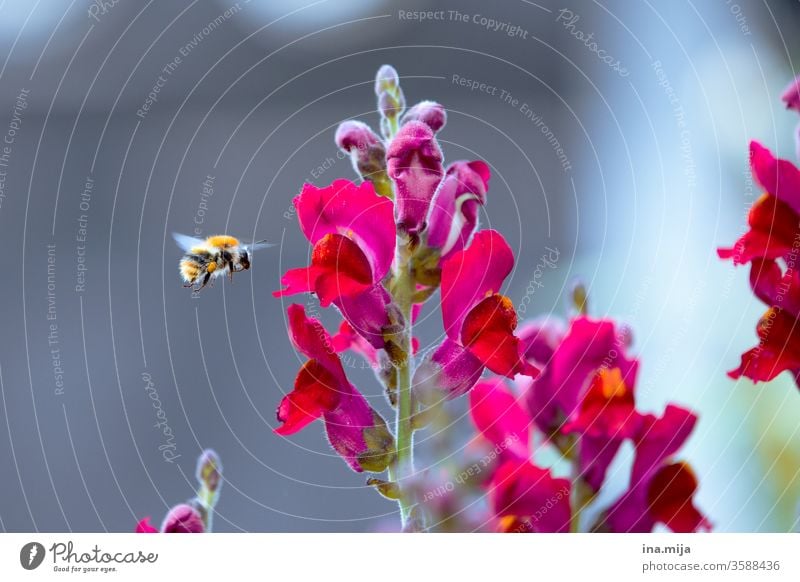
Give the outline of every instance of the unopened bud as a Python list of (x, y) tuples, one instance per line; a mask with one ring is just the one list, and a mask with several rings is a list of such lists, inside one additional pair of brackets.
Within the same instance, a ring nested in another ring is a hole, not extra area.
[(573, 283), (569, 298), (570, 308), (580, 315), (588, 315), (588, 291), (582, 280), (577, 280)]
[(432, 101), (425, 100), (415, 105), (405, 113), (402, 119), (402, 123), (406, 123), (410, 121), (419, 121), (424, 123), (429, 126), (434, 133), (442, 129), (446, 123), (447, 119), (446, 109), (440, 104)]
[(377, 193), (391, 198), (393, 194), (391, 182), (386, 172), (386, 151), (383, 143), (367, 124), (353, 120), (348, 120), (339, 125), (335, 137), (336, 144), (344, 152), (349, 154), (354, 168), (363, 179), (371, 181)]
[(397, 118), (403, 111), (405, 106), (405, 100), (401, 90), (398, 94), (387, 92), (381, 93), (378, 99), (378, 107), (381, 114), (384, 118), (392, 120)]
[(787, 87), (784, 91), (781, 97), (782, 101), (786, 104), (787, 108), (800, 112), (800, 76), (797, 76)]
[(198, 459), (196, 472), (196, 476), (199, 483), (212, 493), (216, 492), (220, 485), (221, 481), (222, 466), (219, 457), (216, 452), (211, 449), (207, 449), (202, 452)]
[(395, 68), (387, 64), (381, 66), (376, 74), (375, 85), (375, 92), (378, 96), (387, 91), (394, 91), (399, 89), (399, 76)]
[(378, 109), (381, 115), (381, 131), (386, 140), (391, 140), (397, 132), (399, 125), (399, 119), (405, 109), (406, 104), (403, 92), (400, 86), (399, 77), (396, 70), (389, 65), (383, 65), (379, 70), (376, 76), (375, 87), (375, 92), (378, 98)]
[(160, 530), (164, 533), (203, 533), (205, 529), (202, 518), (196, 509), (187, 504), (180, 504), (170, 509)]

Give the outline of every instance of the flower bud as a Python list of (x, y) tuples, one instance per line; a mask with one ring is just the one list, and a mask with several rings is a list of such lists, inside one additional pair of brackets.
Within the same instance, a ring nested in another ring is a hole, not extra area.
[(781, 97), (782, 101), (786, 104), (787, 108), (800, 112), (800, 76), (797, 76), (787, 87)]
[(375, 84), (375, 92), (378, 96), (387, 91), (395, 91), (399, 89), (399, 76), (395, 68), (391, 65), (385, 64), (380, 67), (376, 75)]
[(381, 114), (384, 118), (395, 120), (403, 111), (405, 104), (404, 98), (402, 92), (398, 94), (387, 92), (380, 94), (378, 101), (378, 107)]
[(196, 477), (199, 483), (209, 491), (213, 493), (217, 491), (221, 483), (221, 479), (222, 466), (219, 457), (216, 452), (211, 449), (207, 449), (202, 452), (198, 459), (196, 473)]
[(442, 153), (431, 129), (424, 123), (417, 121), (411, 121), (402, 126), (390, 145), (387, 154), (387, 168), (389, 176), (395, 182), (396, 190), (395, 216), (399, 230), (408, 233), (419, 233), (424, 229), (427, 212), (436, 190), (443, 176)]
[(378, 98), (378, 109), (381, 115), (381, 132), (387, 140), (392, 138), (397, 132), (399, 118), (405, 109), (406, 103), (399, 81), (399, 77), (396, 70), (389, 65), (383, 65), (379, 70), (376, 76), (375, 87), (375, 92)]
[(391, 198), (393, 194), (390, 181), (386, 172), (385, 148), (382, 141), (372, 130), (369, 126), (362, 122), (353, 120), (348, 120), (339, 125), (335, 137), (336, 144), (344, 152), (349, 154), (354, 168), (363, 179), (371, 181), (375, 187), (377, 193)]
[(575, 280), (573, 283), (570, 291), (568, 300), (570, 309), (575, 311), (579, 315), (588, 315), (588, 291), (583, 281), (581, 280)]
[(164, 520), (161, 530), (164, 533), (203, 533), (205, 529), (201, 516), (194, 508), (187, 504), (179, 504), (172, 508), (168, 513)]
[(438, 249), (443, 259), (465, 248), (477, 226), (479, 207), (485, 204), (490, 172), (488, 165), (481, 161), (466, 162), (458, 161), (450, 165), (441, 186), (438, 190), (431, 205), (428, 219), (429, 223), (427, 244), (431, 248)]
[(440, 104), (436, 102), (426, 100), (415, 105), (405, 113), (402, 119), (403, 124), (413, 121), (419, 121), (424, 123), (429, 126), (434, 133), (439, 131), (445, 126), (447, 119), (446, 109)]

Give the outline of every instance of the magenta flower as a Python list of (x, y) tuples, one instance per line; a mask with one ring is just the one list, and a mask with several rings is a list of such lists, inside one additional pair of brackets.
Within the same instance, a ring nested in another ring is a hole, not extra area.
[(502, 532), (511, 533), (562, 533), (569, 532), (571, 515), (570, 502), (570, 480), (562, 478), (554, 478), (548, 470), (540, 468), (526, 460), (511, 460), (504, 463), (495, 471), (489, 491), (490, 503), (497, 522), (497, 529)]
[(481, 161), (457, 161), (450, 165), (440, 186), (433, 199), (428, 219), (427, 246), (438, 249), (443, 259), (465, 248), (477, 226), (479, 208), (485, 204), (490, 172), (488, 165)]
[(393, 439), (380, 415), (371, 408), (362, 394), (348, 381), (338, 355), (334, 352), (330, 335), (318, 321), (307, 317), (303, 306), (294, 304), (288, 307), (289, 328), (291, 339), (296, 348), (310, 359), (301, 367), (295, 380), (294, 389), (284, 397), (277, 409), (277, 419), (282, 425), (275, 429), (276, 433), (284, 436), (294, 434), (315, 420), (322, 418), (330, 444), (354, 471), (383, 471), (392, 459), (394, 447)]
[(692, 499), (697, 487), (697, 480), (686, 463), (673, 463), (667, 461), (686, 442), (697, 420), (696, 414), (677, 406), (668, 405), (661, 419), (649, 414), (643, 417), (635, 441), (635, 457), (631, 473), (629, 489), (609, 508), (605, 520), (606, 525), (614, 532), (651, 532), (656, 523), (663, 523), (674, 531), (685, 533), (711, 528), (710, 524), (695, 506)]
[(346, 180), (336, 180), (328, 188), (319, 188), (307, 183), (301, 194), (294, 199), (300, 225), (305, 237), (314, 245), (310, 267), (288, 270), (281, 280), (285, 288), (272, 294), (279, 297), (305, 292), (315, 292), (324, 308), (334, 303), (357, 332), (361, 334), (377, 348), (384, 347), (383, 328), (389, 324), (387, 308), (390, 298), (381, 283), (391, 267), (396, 244), (395, 227), (391, 201), (375, 194), (371, 183), (365, 182), (358, 186)]
[(398, 230), (417, 235), (425, 228), (426, 216), (435, 192), (443, 176), (442, 153), (430, 127), (421, 121), (410, 121), (401, 127), (389, 146), (387, 153), (387, 167), (390, 178), (394, 181), (396, 188), (395, 213)]
[(581, 315), (570, 321), (568, 331), (553, 352), (539, 377), (534, 380), (527, 394), (529, 409), (538, 426), (545, 434), (552, 435), (559, 431), (563, 422), (577, 414), (585, 390), (597, 372), (602, 368), (618, 368), (623, 379), (631, 383), (636, 375), (637, 360), (626, 357), (626, 345), (612, 320), (595, 320)]
[(427, 399), (432, 387), (449, 398), (465, 393), (477, 382), (484, 367), (497, 374), (512, 378), (517, 374), (536, 375), (539, 371), (525, 360), (520, 340), (513, 334), (518, 321), (511, 300), (497, 292), (513, 268), (514, 260), (512, 251), (502, 236), (494, 230), (485, 230), (476, 234), (470, 246), (454, 254), (443, 263), (441, 276), (442, 314), (446, 337), (443, 342), (418, 369), (414, 382), (422, 397)]

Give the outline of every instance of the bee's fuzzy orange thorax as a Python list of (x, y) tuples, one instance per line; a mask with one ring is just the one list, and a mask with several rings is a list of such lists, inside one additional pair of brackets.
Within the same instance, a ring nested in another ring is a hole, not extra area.
[(217, 236), (212, 236), (207, 239), (207, 244), (217, 247), (230, 247), (237, 246), (240, 244), (237, 238), (227, 235), (215, 235)]

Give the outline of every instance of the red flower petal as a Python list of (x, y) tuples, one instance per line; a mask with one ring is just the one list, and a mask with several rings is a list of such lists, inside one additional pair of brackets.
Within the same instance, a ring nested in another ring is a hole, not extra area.
[(508, 523), (507, 516), (512, 516), (520, 523), (529, 524), (529, 531), (548, 533), (560, 533), (569, 531), (571, 512), (569, 499), (570, 495), (570, 480), (561, 478), (553, 478), (548, 470), (540, 468), (526, 461), (509, 461), (501, 465), (495, 472), (489, 494), (493, 510), (501, 525)]
[(441, 304), (444, 327), (449, 337), (457, 340), (462, 329), (462, 322), (473, 307), (488, 295), (499, 292), (504, 281), (513, 268), (514, 262), (513, 252), (501, 234), (493, 230), (484, 230), (475, 234), (472, 243), (464, 250), (453, 254), (450, 258), (443, 262), (441, 280)]
[(800, 322), (785, 311), (779, 308), (772, 307), (764, 313), (757, 326), (757, 333), (760, 339), (759, 345), (741, 355), (740, 367), (727, 373), (730, 378), (737, 379), (743, 376), (749, 378), (755, 382), (772, 380), (783, 371), (790, 371), (795, 374), (800, 368)]
[(693, 498), (698, 486), (697, 479), (689, 466), (683, 462), (663, 466), (654, 475), (649, 485), (647, 492), (649, 511), (654, 519), (663, 523), (676, 533), (688, 533), (710, 528), (710, 523), (698, 510), (693, 503)]
[(321, 305), (326, 307), (339, 298), (356, 296), (372, 286), (372, 269), (367, 258), (358, 245), (350, 239), (342, 235), (328, 233), (315, 244), (312, 254), (311, 266), (304, 269), (294, 269), (287, 272), (281, 281), (287, 288), (272, 294), (277, 297), (312, 291), (318, 295)]
[(631, 476), (631, 488), (639, 487), (649, 478), (653, 470), (681, 448), (690, 435), (697, 421), (697, 415), (689, 410), (669, 403), (660, 419), (651, 414), (643, 416), (639, 427), (639, 433), (636, 437), (636, 451)]
[(613, 438), (627, 438), (632, 437), (636, 428), (637, 415), (635, 409), (634, 393), (628, 386), (619, 368), (608, 369), (604, 367), (595, 375), (581, 403), (578, 416), (563, 427), (564, 433), (579, 432), (591, 436)]
[(718, 248), (718, 256), (723, 259), (732, 259), (735, 265), (744, 264), (758, 258), (767, 258), (772, 259), (784, 256), (791, 252), (800, 234), (800, 218), (790, 205), (769, 194), (763, 194), (753, 205), (748, 214), (748, 223), (751, 229), (740, 237), (732, 248)]
[(336, 377), (322, 364), (315, 360), (309, 360), (300, 370), (296, 378), (294, 390), (283, 398), (277, 410), (277, 420), (284, 424), (274, 430), (277, 434), (284, 435), (294, 434), (318, 418), (324, 413), (335, 409), (339, 402), (340, 396)]
[(526, 366), (520, 355), (520, 341), (513, 333), (517, 325), (517, 317), (510, 299), (504, 296), (495, 294), (486, 298), (476, 305), (464, 319), (461, 334), (462, 343), (493, 372), (512, 378), (519, 373), (524, 373)]

